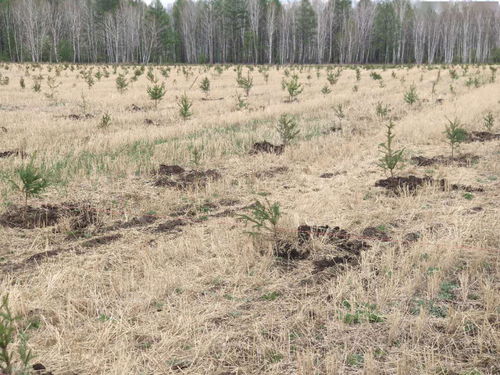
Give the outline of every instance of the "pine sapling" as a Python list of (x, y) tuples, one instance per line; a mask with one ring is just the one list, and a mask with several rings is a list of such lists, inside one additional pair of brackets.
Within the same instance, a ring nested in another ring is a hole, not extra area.
[(335, 114), (339, 121), (339, 124), (341, 127), (342, 121), (345, 117), (344, 106), (341, 104), (339, 104), (335, 106), (334, 109)]
[(104, 129), (108, 128), (111, 124), (111, 117), (109, 113), (105, 113), (102, 117), (98, 125), (98, 128), (103, 129)]
[(202, 81), (199, 87), (201, 91), (205, 94), (206, 97), (208, 97), (210, 92), (210, 81), (207, 76)]
[(298, 124), (295, 117), (287, 114), (280, 115), (276, 129), (281, 139), (282, 144), (286, 146), (290, 144), (296, 137), (300, 132), (298, 128)]
[(246, 78), (242, 76), (240, 72), (238, 72), (237, 82), (238, 86), (244, 90), (247, 97), (249, 96), (250, 91), (253, 86), (253, 79), (250, 75), (250, 72), (247, 73), (247, 77)]
[(15, 171), (20, 182), (18, 182), (11, 180), (11, 183), (14, 189), (18, 191), (23, 195), (25, 206), (28, 206), (28, 198), (40, 196), (51, 184), (46, 174), (34, 165), (34, 161), (32, 158), (30, 162), (17, 168)]
[(412, 105), (416, 102), (418, 101), (418, 96), (416, 90), (416, 86), (413, 84), (412, 84), (409, 89), (404, 95), (404, 98), (405, 102), (411, 106)]
[(455, 149), (459, 147), (460, 143), (464, 142), (467, 138), (467, 131), (461, 127), (461, 123), (458, 119), (452, 120), (446, 119), (449, 120), (444, 133), (447, 138), (451, 148), (451, 158), (454, 159), (454, 153)]
[(400, 165), (403, 160), (404, 148), (399, 150), (393, 150), (393, 140), (395, 136), (393, 132), (395, 125), (391, 120), (386, 126), (386, 142), (379, 144), (379, 152), (383, 155), (379, 160), (378, 166), (382, 168), (385, 171), (389, 171), (391, 177), (394, 177), (394, 169)]
[(19, 319), (13, 315), (9, 307), (8, 296), (3, 296), (0, 305), (0, 374), (13, 375), (30, 374), (30, 363), (34, 357), (31, 350), (27, 346), (27, 336), (23, 333), (19, 333), (20, 343), (17, 352), (17, 359), (12, 349), (12, 345), (15, 339), (16, 330), (15, 321)]
[(283, 86), (287, 91), (289, 96), (288, 101), (289, 102), (296, 100), (296, 99), (303, 91), (303, 87), (301, 83), (299, 83), (297, 74), (296, 76), (295, 74), (289, 81), (283, 81)]
[(241, 220), (245, 222), (245, 224), (252, 223), (253, 231), (245, 232), (252, 236), (266, 235), (271, 237), (276, 243), (279, 238), (279, 229), (278, 225), (282, 214), (278, 201), (272, 204), (266, 199), (265, 204), (257, 200), (254, 204), (249, 215), (244, 214), (237, 217)]
[(158, 105), (158, 104), (163, 98), (166, 92), (165, 85), (163, 82), (160, 86), (160, 84), (157, 83), (152, 86), (147, 88), (147, 92), (151, 100), (155, 101), (154, 102), (155, 109), (157, 109)]
[(385, 105), (381, 102), (377, 102), (376, 111), (377, 116), (381, 119), (385, 119), (388, 115), (390, 111), (389, 106), (387, 105)]
[(492, 113), (493, 112), (488, 112), (483, 118), (483, 125), (490, 133), (493, 128), (494, 126), (494, 117)]
[(180, 116), (185, 120), (189, 119), (192, 115), (191, 109), (192, 105), (192, 101), (190, 101), (186, 94), (183, 94), (180, 99), (178, 103)]
[(128, 84), (127, 80), (123, 74), (119, 74), (115, 81), (116, 83), (117, 90), (118, 90), (120, 94), (124, 94), (125, 92), (128, 88)]

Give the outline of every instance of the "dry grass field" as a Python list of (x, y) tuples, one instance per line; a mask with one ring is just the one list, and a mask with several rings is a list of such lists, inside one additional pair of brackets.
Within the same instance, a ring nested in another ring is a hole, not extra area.
[[(481, 142), (484, 118), (490, 111), (496, 121), (491, 133), (500, 133), (500, 76), (493, 83), (490, 66), (359, 67), (359, 81), (354, 67), (208, 67), (204, 66), (136, 67), (2, 64), (0, 94), (0, 296), (9, 295), (9, 306), (18, 317), (13, 350), (17, 348), (24, 332), (37, 362), (47, 368), (38, 374), (390, 374), (483, 375), (500, 373), (499, 281), (500, 221), (500, 138), (494, 135)], [(374, 185), (389, 176), (377, 165), (389, 118), (395, 123), (394, 149), (404, 148), (404, 163), (395, 176), (430, 176), (420, 188), (402, 185), (392, 190)], [(251, 227), (239, 215), (251, 215), (254, 201), (279, 203), (281, 214), (275, 228), (250, 237)], [(300, 132), (283, 153), (250, 152), (255, 142), (282, 143), (275, 128), (282, 114), (295, 115)], [(51, 183), (40, 196), (26, 200), (11, 182), (19, 183), (18, 168), (31, 162)], [(458, 119), (469, 134), (452, 159), (444, 130), (449, 120)], [(304, 91), (291, 103), (281, 84), (296, 75)], [(154, 78), (167, 90), (156, 109), (147, 92)], [(236, 82), (237, 70), (254, 81), (247, 98)], [(192, 103), (190, 119), (180, 117), (178, 103), (184, 93)], [(120, 94), (115, 84), (120, 73), (127, 79), (128, 89)], [(413, 84), (419, 100), (410, 106), (404, 99)], [(205, 76), (211, 81), (208, 95), (198, 88)], [(416, 156), (440, 156), (444, 158), (419, 163)], [(389, 109), (385, 117), (376, 107)], [(40, 92), (32, 88), (39, 80)], [(101, 122), (106, 113), (110, 124)]]

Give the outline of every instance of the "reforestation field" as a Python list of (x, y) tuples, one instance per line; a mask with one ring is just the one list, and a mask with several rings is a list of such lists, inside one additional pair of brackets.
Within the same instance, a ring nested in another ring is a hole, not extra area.
[(494, 65), (432, 66), (138, 66), (39, 64), (0, 64), (0, 370), (0, 374), (392, 374), (478, 375), (499, 374), (500, 124), (500, 78)]

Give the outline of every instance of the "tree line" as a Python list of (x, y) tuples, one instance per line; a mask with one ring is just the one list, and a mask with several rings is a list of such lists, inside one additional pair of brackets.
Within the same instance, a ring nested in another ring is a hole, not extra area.
[(378, 2), (361, 0), (354, 8), (349, 0), (298, 0), (294, 1), (262, 0), (177, 0), (168, 10), (157, 0), (148, 5), (140, 0), (0, 0), (0, 60), (22, 62), (122, 63), (253, 63), (257, 64), (318, 63), (362, 64), (367, 63), (473, 63), (500, 62), (500, 10), (496, 7), (487, 7), (472, 3), (450, 3), (437, 10), (430, 5), (406, 0), (389, 0)]

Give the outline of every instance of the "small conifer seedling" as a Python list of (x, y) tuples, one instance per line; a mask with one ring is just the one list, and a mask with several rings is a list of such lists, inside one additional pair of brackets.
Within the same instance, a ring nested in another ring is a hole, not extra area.
[(292, 140), (296, 138), (296, 136), (300, 133), (297, 122), (295, 117), (287, 114), (280, 115), (276, 129), (281, 139), (282, 144), (286, 146), (290, 144)]
[(207, 76), (202, 81), (199, 87), (201, 91), (205, 94), (206, 97), (208, 97), (210, 92), (210, 81)]
[(178, 103), (180, 116), (185, 120), (189, 119), (192, 115), (191, 109), (192, 105), (192, 101), (190, 101), (186, 94), (183, 94), (180, 99)]
[(157, 109), (158, 105), (158, 104), (163, 98), (166, 92), (165, 85), (163, 82), (161, 85), (156, 83), (152, 86), (148, 87), (147, 92), (150, 98), (154, 103), (155, 109)]
[(393, 149), (393, 140), (395, 136), (393, 132), (395, 125), (391, 120), (386, 126), (386, 142), (379, 144), (379, 152), (383, 155), (379, 160), (378, 166), (382, 168), (385, 171), (389, 171), (391, 177), (394, 177), (394, 170), (397, 166), (401, 164), (403, 160), (404, 149), (396, 150)]
[(467, 139), (467, 131), (461, 127), (461, 123), (458, 119), (452, 120), (446, 119), (449, 120), (444, 133), (447, 138), (451, 148), (451, 154), (452, 160), (454, 157), (454, 153), (458, 146)]

